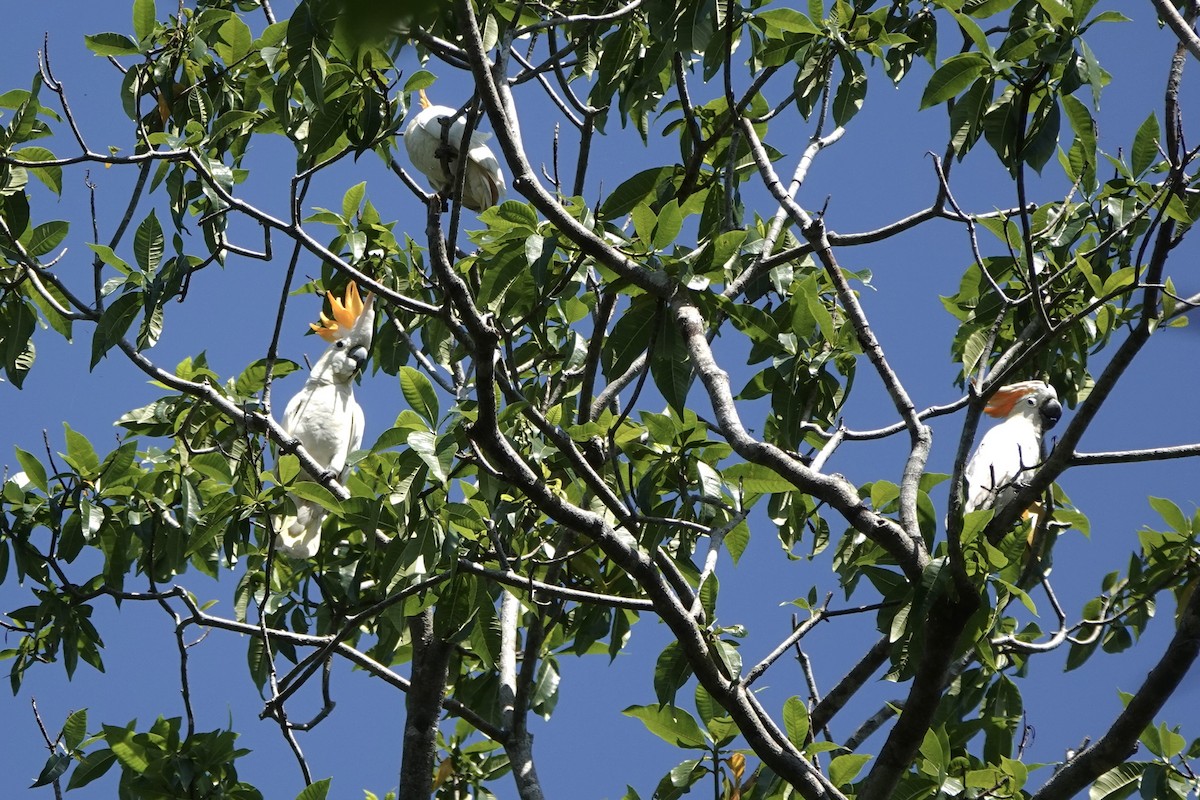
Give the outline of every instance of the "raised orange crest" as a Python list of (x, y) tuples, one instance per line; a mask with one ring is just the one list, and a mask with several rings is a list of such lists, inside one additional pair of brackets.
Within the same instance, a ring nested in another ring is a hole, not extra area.
[(311, 323), (310, 328), (331, 344), (335, 340), (346, 337), (364, 311), (364, 302), (354, 281), (350, 281), (346, 287), (343, 301), (339, 301), (332, 292), (326, 291), (333, 317), (327, 317), (323, 311), (320, 315), (320, 324)]
[(989, 400), (984, 409), (988, 415), (999, 418), (1008, 416), (1018, 401), (1027, 396), (1042, 389), (1048, 388), (1048, 384), (1038, 380), (1030, 380), (1008, 385), (1000, 388)]

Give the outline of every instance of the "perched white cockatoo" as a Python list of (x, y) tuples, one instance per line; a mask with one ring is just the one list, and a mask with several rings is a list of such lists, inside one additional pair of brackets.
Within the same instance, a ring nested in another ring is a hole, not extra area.
[(996, 391), (985, 407), (985, 413), (1004, 420), (987, 432), (969, 461), (964, 472), (965, 493), (964, 512), (996, 507), (998, 511), (1030, 480), (1032, 472), (1042, 461), (1045, 455), (1043, 445), (1044, 434), (1056, 424), (1063, 413), (1055, 389), (1042, 381), (1024, 381), (1003, 387)]
[[(413, 165), (425, 175), (436, 192), (444, 197), (450, 196), (455, 186), (454, 177), (465, 132), (465, 117), (447, 106), (431, 105), (423, 89), (419, 93), (421, 109), (406, 127), (403, 137), (406, 150)], [(466, 160), (462, 204), (472, 211), (479, 212), (496, 204), (506, 189), (505, 179), (496, 156), (486, 144), (490, 134), (472, 131)], [(443, 140), (443, 118), (450, 124)]]
[[(364, 429), (363, 411), (353, 397), (352, 380), (367, 358), (373, 334), (374, 319), (373, 296), (362, 299), (355, 283), (351, 281), (346, 288), (343, 301), (339, 301), (331, 292), (327, 292), (333, 318), (321, 313), (320, 324), (313, 323), (309, 326), (330, 344), (314, 366), (304, 386), (287, 404), (282, 425), (325, 470), (344, 480), (348, 456), (361, 446)], [(296, 558), (311, 558), (317, 553), (320, 543), (320, 531), (325, 512), (318, 504), (290, 495), (296, 509), (295, 514), (275, 519), (278, 550)]]

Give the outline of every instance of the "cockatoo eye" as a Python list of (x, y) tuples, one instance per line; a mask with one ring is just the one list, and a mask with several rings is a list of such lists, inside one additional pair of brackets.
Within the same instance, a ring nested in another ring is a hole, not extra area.
[(339, 340), (335, 342), (335, 347), (338, 349), (343, 349), (345, 345), (345, 343), (343, 340)]
[(1031, 406), (1037, 405), (1036, 404), (1036, 400), (1034, 397), (1030, 397), (1026, 399), (1026, 403)]

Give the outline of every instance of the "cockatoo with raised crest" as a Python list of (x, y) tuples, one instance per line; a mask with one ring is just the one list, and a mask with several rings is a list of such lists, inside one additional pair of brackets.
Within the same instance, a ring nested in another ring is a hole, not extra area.
[(989, 415), (1004, 420), (987, 432), (969, 461), (964, 472), (965, 493), (964, 512), (990, 508), (1001, 509), (1029, 480), (1033, 471), (1044, 459), (1044, 435), (1061, 419), (1062, 411), (1055, 388), (1041, 381), (1025, 381), (1001, 387), (990, 399), (983, 410)]
[[(403, 137), (406, 150), (413, 165), (426, 176), (436, 193), (449, 198), (455, 187), (454, 177), (466, 129), (464, 116), (446, 106), (432, 105), (422, 88), (419, 92), (421, 109), (406, 127)], [(461, 202), (468, 209), (479, 212), (496, 204), (506, 189), (505, 179), (498, 160), (486, 143), (491, 135), (474, 130), (470, 137), (465, 166), (466, 171)], [(444, 119), (449, 124), (443, 140)]]
[[(373, 295), (362, 298), (352, 280), (345, 289), (344, 301), (327, 292), (332, 318), (321, 312), (320, 321), (309, 326), (330, 345), (313, 366), (307, 382), (286, 406), (282, 426), (326, 472), (344, 480), (349, 455), (361, 446), (364, 429), (364, 414), (353, 395), (352, 380), (368, 358), (374, 324)], [(295, 514), (276, 518), (277, 549), (295, 558), (311, 558), (317, 553), (320, 543), (320, 531), (325, 512), (318, 504), (290, 495), (295, 505)]]

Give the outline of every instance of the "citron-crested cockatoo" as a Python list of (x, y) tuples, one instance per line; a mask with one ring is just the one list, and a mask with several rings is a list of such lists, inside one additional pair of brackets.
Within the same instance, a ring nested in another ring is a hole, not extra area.
[[(421, 109), (406, 127), (403, 137), (405, 146), (411, 162), (429, 181), (436, 193), (447, 198), (453, 193), (460, 149), (464, 145), (465, 117), (447, 106), (431, 105), (423, 89), (419, 93)], [(462, 204), (472, 211), (479, 212), (496, 204), (506, 189), (505, 179), (496, 156), (486, 144), (490, 134), (473, 131), (470, 137), (466, 160)]]
[[(364, 429), (364, 414), (353, 395), (352, 380), (367, 359), (373, 334), (374, 320), (373, 296), (362, 299), (355, 283), (350, 281), (341, 302), (327, 291), (332, 319), (321, 312), (320, 323), (309, 326), (330, 344), (314, 366), (304, 386), (286, 405), (282, 426), (326, 472), (344, 480), (349, 455), (361, 446)], [(296, 558), (311, 558), (317, 553), (320, 543), (320, 531), (325, 512), (319, 504), (290, 495), (296, 512), (274, 520), (277, 533), (276, 547), (282, 552)]]
[(987, 403), (985, 413), (1004, 420), (987, 432), (969, 461), (964, 472), (965, 492), (964, 512), (990, 508), (1001, 509), (1030, 479), (1033, 471), (1042, 461), (1045, 455), (1043, 444), (1045, 432), (1054, 427), (1063, 413), (1055, 389), (1042, 381), (1024, 381), (999, 388)]

